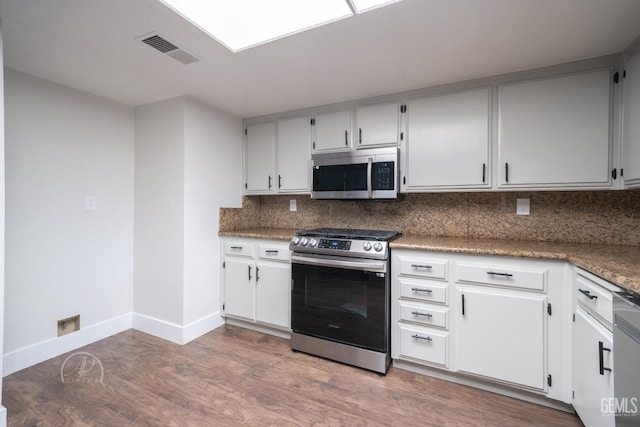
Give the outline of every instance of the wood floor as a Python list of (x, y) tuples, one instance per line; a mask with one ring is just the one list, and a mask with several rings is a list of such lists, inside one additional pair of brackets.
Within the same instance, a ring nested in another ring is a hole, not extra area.
[(60, 370), (69, 353), (8, 376), (3, 380), (3, 405), (8, 409), (8, 426), (117, 426), (140, 425), (187, 426), (426, 426), (435, 425), (460, 426), (582, 426), (575, 415), (393, 368), (383, 377), (371, 372), (291, 351), (286, 340), (232, 326), (226, 325), (184, 346), (180, 346), (133, 330), (127, 331), (77, 350), (91, 353), (100, 360), (105, 375), (102, 382), (65, 383), (61, 379)]

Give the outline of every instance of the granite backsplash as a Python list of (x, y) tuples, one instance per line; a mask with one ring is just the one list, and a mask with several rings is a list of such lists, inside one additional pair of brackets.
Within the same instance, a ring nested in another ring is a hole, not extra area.
[[(406, 194), (396, 201), (329, 201), (312, 199), (307, 195), (269, 196), (244, 196), (242, 208), (220, 208), (220, 231), (230, 231), (254, 228), (280, 228), (303, 229), (321, 227), (334, 227), (388, 229), (397, 229), (406, 234), (418, 234), (422, 235), (580, 243), (613, 244), (640, 246), (640, 191), (555, 191), (547, 192), (428, 193)], [(516, 216), (516, 198), (530, 198), (530, 216)], [(297, 200), (297, 212), (292, 212), (288, 209), (291, 198)]]

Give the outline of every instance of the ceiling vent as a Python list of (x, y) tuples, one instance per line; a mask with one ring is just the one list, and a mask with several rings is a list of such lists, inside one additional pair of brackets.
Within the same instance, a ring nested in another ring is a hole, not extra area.
[(150, 34), (146, 34), (138, 38), (144, 43), (152, 47), (160, 52), (169, 56), (185, 65), (193, 63), (199, 62), (199, 59), (190, 54), (185, 50), (180, 48), (156, 33), (152, 33)]

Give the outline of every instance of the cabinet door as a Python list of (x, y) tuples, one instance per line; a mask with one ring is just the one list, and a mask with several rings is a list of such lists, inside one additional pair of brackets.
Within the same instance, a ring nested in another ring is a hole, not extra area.
[(248, 194), (254, 192), (259, 193), (269, 192), (274, 190), (275, 165), (275, 122), (247, 126), (246, 131), (246, 190)]
[(545, 390), (546, 312), (546, 295), (523, 292), (511, 292), (471, 286), (457, 286), (456, 343), (456, 358), (458, 370), (539, 390)]
[(226, 257), (225, 262), (224, 275), (225, 297), (224, 306), (225, 314), (252, 320), (255, 320), (255, 298), (254, 287), (255, 266), (252, 261)]
[(350, 147), (351, 135), (351, 110), (345, 110), (336, 112), (317, 114), (315, 117), (315, 141), (313, 145), (314, 152), (321, 151), (346, 149)]
[(590, 187), (605, 188), (611, 186), (610, 129), (610, 88), (611, 84), (610, 69), (539, 80), (501, 85), (499, 89), (499, 171), (501, 187)]
[[(578, 308), (575, 313), (575, 319), (572, 332), (572, 366), (573, 404), (575, 409), (585, 426), (615, 426), (615, 419), (613, 415), (605, 415), (602, 411), (602, 399), (614, 397), (613, 382), (613, 372), (605, 369), (612, 369), (613, 356), (611, 351), (612, 347), (612, 333), (596, 321), (581, 308)], [(600, 360), (602, 356), (602, 363), (603, 371), (600, 370)]]
[(257, 265), (258, 270), (256, 274), (256, 300), (257, 304), (256, 311), (256, 321), (263, 322), (286, 328), (290, 328), (290, 306), (291, 284), (291, 266), (287, 263), (278, 263), (258, 262)]
[(406, 167), (407, 189), (414, 189), (448, 187), (471, 188), (489, 186), (489, 123), (490, 93), (488, 87), (483, 89), (415, 100), (408, 104), (408, 114)]
[(399, 141), (399, 111), (400, 107), (398, 103), (387, 103), (358, 107), (356, 110), (356, 121), (358, 129), (357, 141), (358, 141), (357, 147), (363, 147), (387, 144), (397, 144)]
[(279, 192), (309, 191), (311, 132), (310, 116), (305, 116), (301, 117), (278, 120), (277, 155), (278, 180), (277, 185)]
[(637, 53), (625, 63), (625, 69), (626, 75), (623, 81), (624, 119), (623, 146), (623, 176), (626, 186), (635, 188), (640, 187), (640, 81), (640, 53)]

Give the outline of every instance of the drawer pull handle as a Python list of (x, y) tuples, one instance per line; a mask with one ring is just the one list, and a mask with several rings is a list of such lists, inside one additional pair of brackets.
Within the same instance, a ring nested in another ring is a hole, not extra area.
[(430, 320), (433, 316), (433, 314), (429, 313), (421, 313), (418, 311), (412, 311), (411, 314), (412, 314), (417, 317), (417, 316), (421, 316), (428, 317)]
[(599, 371), (600, 375), (604, 375), (604, 371), (607, 371), (612, 372), (611, 368), (605, 368), (604, 365), (604, 351), (606, 351), (610, 352), (612, 350), (608, 348), (605, 348), (603, 342), (599, 340)]
[(511, 277), (514, 275), (510, 273), (505, 273), (489, 271), (488, 270), (487, 274), (492, 276), (496, 276)]
[(411, 336), (413, 337), (411, 338), (418, 340), (423, 340), (429, 342), (431, 342), (433, 340), (430, 336), (424, 337), (417, 334), (415, 334)]
[(583, 294), (591, 300), (593, 299), (597, 299), (598, 298), (597, 295), (591, 295), (589, 290), (585, 290), (578, 288), (578, 291)]
[(268, 254), (278, 254), (279, 251), (277, 250), (266, 250), (265, 252)]
[(429, 270), (433, 268), (431, 265), (424, 265), (416, 264), (412, 264), (411, 267), (415, 269), (427, 269)]
[(416, 288), (415, 287), (410, 289), (414, 292), (420, 292), (430, 293), (434, 292), (430, 289), (428, 289)]
[(230, 249), (233, 250), (241, 250), (244, 248), (241, 246), (230, 246)]

